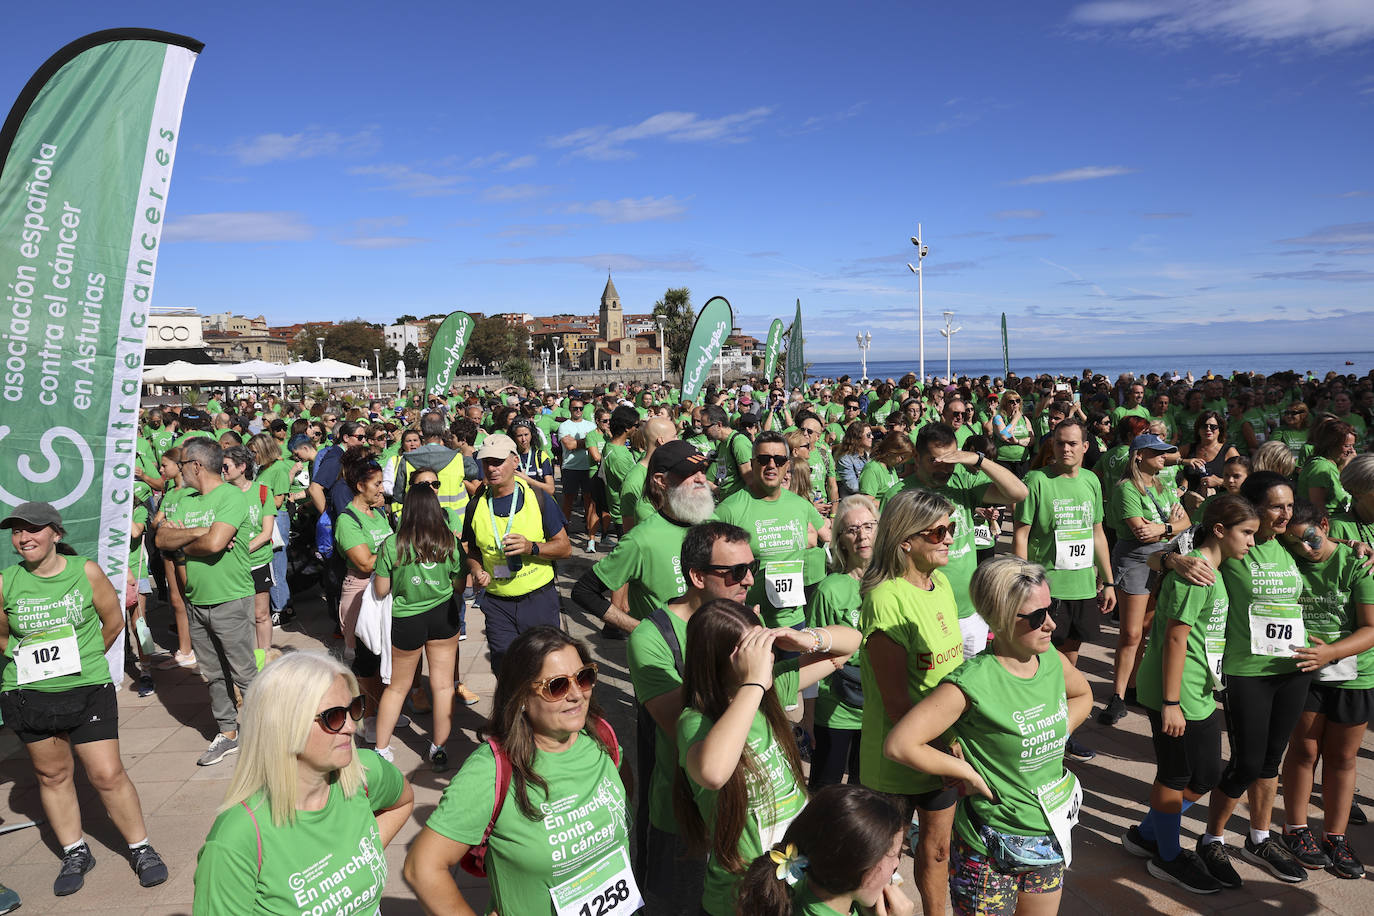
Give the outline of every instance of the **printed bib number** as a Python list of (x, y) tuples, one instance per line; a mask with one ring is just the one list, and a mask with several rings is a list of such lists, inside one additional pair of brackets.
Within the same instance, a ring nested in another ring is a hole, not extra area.
[(1251, 654), (1275, 657), (1292, 657), (1295, 649), (1307, 645), (1306, 630), (1300, 607), (1296, 602), (1288, 603), (1251, 603), (1250, 608)]
[(557, 916), (619, 916), (636, 912), (643, 907), (644, 903), (632, 872), (626, 850), (618, 849), (589, 868), (559, 885), (549, 890)]
[(1060, 780), (1042, 787), (1037, 792), (1039, 804), (1064, 855), (1064, 867), (1070, 867), (1072, 858), (1071, 843), (1071, 831), (1078, 821), (1082, 798), (1081, 788), (1073, 772), (1066, 771)]
[[(1317, 671), (1317, 681), (1324, 683), (1340, 683), (1354, 679), (1358, 674), (1358, 655), (1350, 655), (1327, 665)], [(1314, 634), (1328, 644), (1344, 638), (1349, 633), (1325, 633), (1319, 632)]]
[(1091, 568), (1093, 560), (1093, 534), (1091, 529), (1055, 530), (1056, 551), (1055, 556), (1055, 569), (1060, 570), (1078, 570)]
[(13, 657), (17, 665), (17, 683), (21, 685), (63, 676), (81, 673), (81, 662), (74, 625), (67, 624), (27, 636), (20, 644)]
[(788, 608), (801, 606), (805, 603), (803, 573), (803, 561), (775, 561), (767, 563), (764, 570), (765, 592), (770, 605), (775, 608)]
[(997, 541), (990, 523), (984, 522), (976, 523), (973, 527), (973, 538), (975, 547), (981, 549), (994, 546)]
[(1204, 637), (1204, 647), (1209, 680), (1212, 690), (1220, 690), (1222, 686), (1222, 670), (1225, 641), (1224, 635)]
[(759, 831), (761, 847), (764, 850), (772, 849), (777, 843), (781, 842), (787, 828), (795, 818), (796, 814), (768, 825), (759, 822)]

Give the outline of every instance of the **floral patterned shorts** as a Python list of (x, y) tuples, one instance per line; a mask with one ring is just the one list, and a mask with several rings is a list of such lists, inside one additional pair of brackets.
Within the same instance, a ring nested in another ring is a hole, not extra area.
[(1019, 894), (1045, 894), (1060, 891), (1063, 885), (1063, 864), (1053, 865), (1021, 874), (1011, 875), (997, 871), (987, 857), (969, 846), (955, 830), (952, 836), (950, 855), (950, 888), (953, 913), (958, 916), (1011, 916), (1015, 913)]

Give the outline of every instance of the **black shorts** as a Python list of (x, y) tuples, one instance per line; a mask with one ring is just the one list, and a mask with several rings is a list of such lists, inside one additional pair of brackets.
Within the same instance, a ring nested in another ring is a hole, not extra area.
[(591, 499), (598, 511), (603, 512), (608, 511), (608, 502), (606, 494), (606, 489), (605, 480), (600, 477), (591, 477), (588, 488), (588, 492)]
[(590, 495), (589, 482), (590, 478), (588, 469), (572, 469), (564, 468), (562, 472), (562, 478), (564, 498), (574, 500), (583, 495)]
[(118, 710), (115, 689), (111, 682), (99, 685), (77, 687), (59, 692), (47, 692), (20, 688), (0, 694), (0, 708), (5, 724), (10, 726), (24, 743), (33, 743), (64, 734), (73, 745), (118, 738)]
[(1312, 681), (1303, 710), (1323, 715), (1329, 722), (1345, 725), (1359, 725), (1369, 723), (1374, 716), (1374, 692), (1369, 689), (1345, 688), (1337, 683), (1325, 683)]
[(271, 564), (269, 563), (251, 570), (255, 594), (269, 593), (272, 585), (271, 576)]
[(393, 614), (391, 626), (391, 644), (396, 650), (413, 651), (422, 648), (426, 642), (454, 638), (459, 632), (459, 616), (456, 602), (452, 598), (426, 611), (412, 615), (398, 617)]
[(1182, 737), (1170, 737), (1163, 732), (1161, 711), (1146, 709), (1151, 726), (1157, 769), (1156, 780), (1168, 788), (1179, 791), (1190, 789), (1197, 794), (1204, 795), (1219, 783), (1222, 770), (1221, 742), (1223, 717), (1217, 710), (1205, 720), (1187, 721)]
[(1052, 645), (1059, 647), (1069, 640), (1091, 643), (1097, 639), (1100, 633), (1100, 621), (1101, 615), (1098, 599), (1096, 597), (1085, 599), (1068, 599), (1052, 598), (1050, 604), (1050, 616), (1056, 625), (1052, 635)]
[(354, 658), (350, 666), (352, 673), (358, 678), (369, 678), (378, 677), (380, 673), (381, 659), (379, 655), (371, 651), (360, 639), (356, 644)]

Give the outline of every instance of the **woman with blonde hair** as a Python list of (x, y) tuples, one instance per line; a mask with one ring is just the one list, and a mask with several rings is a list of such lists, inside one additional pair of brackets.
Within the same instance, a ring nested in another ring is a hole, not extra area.
[(948, 564), (950, 546), (957, 534), (952, 505), (944, 498), (924, 489), (900, 491), (884, 508), (875, 532), (872, 554), (861, 583), (861, 631), (864, 637), (861, 677), (864, 699), (860, 745), (862, 784), (888, 795), (908, 823), (916, 812), (922, 830), (915, 852), (915, 876), (925, 913), (943, 912), (947, 898), (945, 868), (957, 794), (938, 778), (883, 757), (883, 740), (903, 715), (964, 661), (964, 647), (953, 589), (940, 568)]
[(1277, 440), (1267, 440), (1257, 447), (1251, 455), (1251, 472), (1272, 471), (1292, 480), (1298, 467), (1291, 451), (1285, 443)]
[(1025, 474), (1029, 447), (1034, 444), (1034, 432), (1030, 422), (1022, 413), (1022, 397), (1014, 391), (1008, 390), (1002, 395), (996, 412), (991, 416), (985, 429), (998, 448), (997, 461), (1010, 469), (1020, 478)]
[(320, 653), (292, 652), (266, 665), (247, 690), (240, 716), (240, 753), (223, 804), (199, 854), (195, 875), (193, 911), (200, 916), (234, 916), (247, 912), (299, 912), (303, 901), (348, 901), (354, 913), (379, 913), (388, 873), (384, 849), (409, 818), (414, 804), (412, 789), (400, 770), (370, 750), (354, 748), (353, 736), (365, 710), (356, 677), (338, 661)]
[[(1050, 589), (1042, 566), (1005, 554), (977, 567), (971, 583), (973, 601), (994, 635), (992, 646), (953, 671), (890, 732), (883, 748), (888, 757), (936, 779), (962, 783), (964, 802), (956, 806), (953, 841), (947, 874), (954, 914), (994, 913), (1054, 914), (1060, 906), (1064, 872), (1071, 859), (1070, 834), (1082, 796), (1074, 776), (1063, 767), (1066, 742), (1091, 711), (1092, 695), (1085, 678), (1051, 646), (1054, 621), (1049, 615)], [(935, 744), (948, 734), (954, 754)], [(1014, 865), (1006, 853), (1012, 848), (1020, 852)]]

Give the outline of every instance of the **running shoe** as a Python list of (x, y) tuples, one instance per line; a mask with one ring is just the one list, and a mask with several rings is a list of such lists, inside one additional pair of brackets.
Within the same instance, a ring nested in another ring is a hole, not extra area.
[(1094, 759), (1097, 755), (1096, 751), (1081, 744), (1074, 738), (1070, 737), (1067, 741), (1065, 748), (1065, 752), (1067, 756), (1075, 760), (1082, 761), (1086, 761)]
[(475, 692), (468, 688), (464, 684), (460, 683), (456, 685), (455, 691), (458, 697), (463, 704), (468, 706), (472, 706), (478, 703), (480, 698)]
[(218, 763), (227, 755), (238, 752), (239, 746), (238, 741), (221, 733), (216, 735), (206, 750), (197, 761), (197, 766), (210, 766)]
[(0, 883), (0, 914), (6, 914), (12, 912), (20, 907), (21, 903), (21, 897), (14, 891)]
[(1304, 867), (1313, 870), (1326, 868), (1332, 864), (1330, 859), (1323, 850), (1312, 830), (1305, 826), (1290, 831), (1285, 829), (1281, 836), (1284, 845)]
[(150, 845), (146, 844), (139, 847), (131, 852), (131, 866), (138, 876), (140, 885), (144, 887), (152, 887), (164, 883), (168, 877), (168, 869), (159, 854)]
[(82, 842), (77, 848), (64, 853), (60, 870), (53, 888), (55, 896), (66, 896), (78, 891), (84, 886), (84, 875), (94, 868), (96, 862), (86, 843)]
[(1368, 822), (1368, 818), (1364, 811), (1356, 803), (1352, 802), (1351, 810), (1348, 822), (1351, 826), (1365, 826)]
[(1256, 844), (1247, 836), (1240, 853), (1242, 858), (1248, 862), (1267, 871), (1276, 878), (1287, 883), (1300, 883), (1307, 879), (1306, 870), (1300, 861), (1281, 843), (1272, 834), (1261, 843)]
[(1196, 853), (1210, 874), (1225, 888), (1239, 888), (1244, 884), (1231, 862), (1231, 852), (1224, 842), (1205, 843), (1199, 838), (1196, 848)]
[(1137, 696), (1137, 689), (1134, 687), (1127, 687), (1123, 699), (1126, 706), (1131, 707), (1143, 708), (1139, 702)]
[(1156, 854), (1147, 863), (1146, 867), (1148, 872), (1155, 877), (1181, 887), (1190, 892), (1197, 894), (1212, 894), (1222, 891), (1222, 884), (1210, 872), (1199, 856), (1195, 852), (1188, 850), (1181, 850), (1176, 858), (1170, 862), (1165, 861)]
[(1135, 857), (1146, 859), (1150, 859), (1158, 856), (1158, 844), (1145, 838), (1137, 826), (1133, 825), (1121, 836), (1121, 842), (1124, 849)]
[(585, 547), (585, 552), (591, 554), (596, 553), (596, 539), (589, 536), (587, 539)]
[(185, 653), (176, 650), (173, 655), (158, 663), (157, 668), (167, 670), (177, 668), (194, 668), (197, 664), (197, 660), (193, 651)]
[(151, 675), (145, 672), (141, 674), (133, 686), (139, 697), (147, 697), (155, 693), (156, 687)]
[(394, 763), (394, 753), (389, 746), (385, 747), (376, 747), (375, 750), (378, 756), (389, 762)]
[(465, 631), (461, 631), (459, 635), (459, 641), (466, 641), (468, 637)]
[(1365, 874), (1365, 869), (1363, 864), (1353, 852), (1347, 842), (1345, 836), (1327, 836), (1323, 841), (1323, 848), (1331, 863), (1327, 870), (1340, 878), (1351, 879), (1363, 878)]
[(445, 748), (437, 748), (431, 753), (429, 758), (433, 771), (437, 773), (445, 772), (449, 767), (449, 760)]
[(1099, 723), (1105, 725), (1114, 725), (1127, 715), (1126, 704), (1121, 696), (1113, 695), (1098, 716)]

